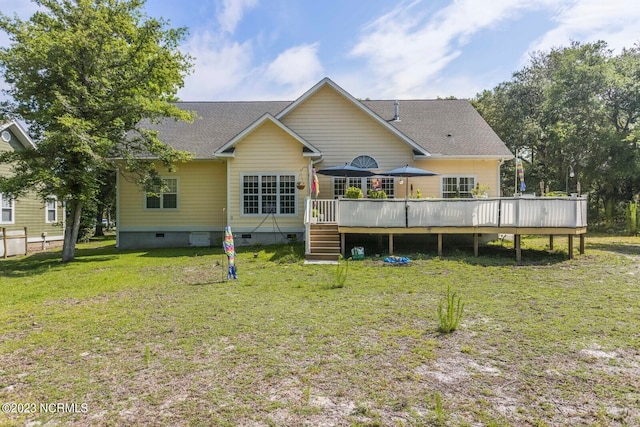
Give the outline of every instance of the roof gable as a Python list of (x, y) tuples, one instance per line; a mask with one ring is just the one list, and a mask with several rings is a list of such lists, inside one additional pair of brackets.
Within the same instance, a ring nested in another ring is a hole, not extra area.
[(369, 108), (335, 83), (326, 77), (306, 92), (300, 97), (281, 111), (276, 117), (278, 120), (282, 120), (288, 114), (292, 111), (297, 108), (321, 89), (325, 87), (330, 87), (349, 101), (359, 109), (366, 113), (370, 117), (412, 148), (417, 155), (424, 156), (430, 156), (429, 152), (395, 127), (391, 125), (379, 115), (374, 112)]
[(222, 157), (229, 157), (234, 155), (232, 150), (237, 143), (242, 140), (261, 126), (266, 122), (270, 122), (274, 124), (297, 141), (303, 146), (303, 156), (320, 156), (321, 152), (278, 120), (273, 115), (266, 113), (239, 133), (216, 151), (214, 155)]
[[(15, 138), (24, 148), (28, 148), (35, 149), (36, 145), (27, 133), (17, 121), (13, 120), (5, 123), (0, 124), (0, 136), (4, 131), (9, 132), (12, 138)], [(4, 141), (4, 138), (3, 141), (9, 143), (13, 148), (12, 140), (8, 141)]]
[(192, 123), (180, 122), (170, 119), (162, 120), (158, 123), (143, 122), (142, 127), (158, 131), (160, 140), (179, 150), (191, 152), (197, 158), (212, 158), (215, 154), (222, 155), (225, 150), (232, 150), (234, 142), (267, 113), (276, 124), (287, 128), (286, 132), (293, 133), (303, 146), (306, 155), (313, 156), (320, 152), (296, 128), (286, 124), (291, 113), (324, 88), (332, 91), (377, 123), (392, 135), (412, 149), (414, 158), (437, 157), (464, 158), (489, 158), (508, 159), (514, 157), (504, 143), (467, 100), (399, 100), (399, 120), (394, 120), (394, 100), (358, 100), (326, 77), (294, 101), (183, 102), (177, 103), (178, 108), (195, 112), (196, 118)]

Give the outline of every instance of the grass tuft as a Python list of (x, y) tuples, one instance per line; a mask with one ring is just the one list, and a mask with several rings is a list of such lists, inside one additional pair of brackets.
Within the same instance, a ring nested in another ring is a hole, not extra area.
[(458, 327), (463, 314), (465, 305), (462, 301), (462, 298), (455, 292), (451, 292), (450, 286), (448, 286), (446, 295), (444, 301), (441, 301), (438, 306), (439, 332), (446, 334), (450, 333), (456, 330)]

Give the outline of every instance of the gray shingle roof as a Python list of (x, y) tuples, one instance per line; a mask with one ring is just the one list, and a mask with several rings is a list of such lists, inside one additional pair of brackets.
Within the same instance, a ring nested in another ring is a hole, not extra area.
[(192, 123), (179, 122), (172, 119), (148, 127), (159, 131), (160, 140), (177, 149), (191, 152), (198, 158), (211, 158), (216, 150), (222, 146), (266, 113), (275, 115), (292, 102), (289, 101), (269, 101), (265, 102), (180, 102), (176, 104), (182, 109), (195, 112), (197, 116)]
[(394, 100), (383, 100), (371, 101), (367, 100), (362, 103), (425, 149), (432, 155), (459, 156), (497, 156), (512, 157), (511, 153), (499, 137), (467, 100), (399, 100), (399, 113), (400, 121), (394, 121)]
[[(361, 102), (368, 108), (434, 156), (489, 156), (512, 157), (511, 153), (497, 135), (467, 100), (399, 100), (400, 121), (394, 121), (394, 100), (367, 100)], [(259, 101), (257, 102), (181, 102), (177, 104), (182, 109), (194, 111), (198, 116), (192, 124), (167, 120), (151, 127), (158, 130), (162, 141), (178, 149), (193, 152), (197, 158), (211, 158), (214, 152), (266, 113), (276, 115), (294, 101)]]

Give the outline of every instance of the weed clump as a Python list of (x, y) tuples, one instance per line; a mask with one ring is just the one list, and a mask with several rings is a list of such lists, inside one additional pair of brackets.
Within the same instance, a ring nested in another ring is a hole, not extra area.
[(461, 297), (457, 295), (457, 292), (451, 292), (450, 286), (448, 285), (445, 300), (440, 302), (438, 307), (439, 329), (438, 327), (439, 332), (446, 334), (456, 330), (462, 317), (465, 305), (462, 301)]

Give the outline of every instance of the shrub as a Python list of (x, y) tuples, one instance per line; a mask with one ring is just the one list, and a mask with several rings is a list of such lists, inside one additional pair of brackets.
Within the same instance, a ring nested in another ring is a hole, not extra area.
[(387, 199), (387, 195), (385, 191), (383, 190), (375, 190), (371, 189), (370, 191), (369, 189), (369, 197), (372, 199)]
[(359, 199), (363, 198), (363, 194), (362, 190), (358, 187), (350, 187), (346, 189), (345, 194), (345, 198), (355, 199)]
[(440, 302), (438, 309), (439, 326), (438, 330), (442, 333), (449, 333), (456, 330), (462, 317), (465, 304), (462, 302), (462, 298), (457, 295), (457, 292), (451, 292), (450, 286), (448, 285), (445, 300)]
[(471, 193), (473, 196), (480, 197), (485, 196), (490, 188), (488, 185), (482, 184), (482, 185), (478, 183), (473, 189), (472, 187)]
[(562, 191), (551, 191), (553, 192), (549, 192), (545, 193), (545, 196), (550, 197), (568, 197), (567, 193), (566, 193)]

